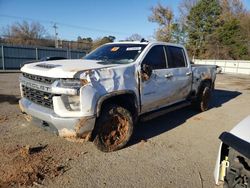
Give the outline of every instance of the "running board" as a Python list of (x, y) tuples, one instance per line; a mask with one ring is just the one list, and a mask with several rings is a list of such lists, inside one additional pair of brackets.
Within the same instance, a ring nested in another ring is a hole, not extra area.
[(179, 103), (166, 107), (162, 108), (158, 110), (152, 112), (148, 112), (142, 115), (141, 114), (140, 120), (143, 121), (147, 121), (163, 115), (170, 112), (186, 107), (191, 105), (191, 102), (190, 101), (187, 101)]

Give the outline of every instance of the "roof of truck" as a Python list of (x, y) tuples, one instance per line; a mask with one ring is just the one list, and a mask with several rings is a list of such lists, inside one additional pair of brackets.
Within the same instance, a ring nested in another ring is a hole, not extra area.
[(108, 43), (106, 44), (143, 44), (147, 45), (149, 44), (153, 45), (154, 44), (164, 45), (168, 45), (180, 47), (184, 48), (184, 46), (179, 44), (173, 43), (164, 42), (158, 41), (147, 41), (143, 40), (145, 41), (140, 42), (142, 41), (123, 41)]

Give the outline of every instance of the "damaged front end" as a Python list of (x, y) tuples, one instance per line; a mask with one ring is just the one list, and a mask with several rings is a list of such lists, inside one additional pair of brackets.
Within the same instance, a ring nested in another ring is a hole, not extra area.
[(83, 88), (87, 86), (91, 82), (90, 77), (90, 71), (85, 71), (87, 72), (82, 72), (75, 75), (79, 76), (74, 78), (57, 79), (53, 79), (53, 82), (43, 82), (43, 80), (50, 79), (39, 76), (34, 75), (26, 76), (30, 74), (24, 73), (20, 78), (20, 83), (21, 93), (22, 99), (19, 101), (19, 105), (22, 112), (32, 116), (32, 124), (34, 124), (44, 128), (49, 131), (55, 133), (60, 136), (70, 138), (82, 138), (87, 136), (93, 130), (95, 123), (95, 114), (89, 112), (91, 111), (86, 108), (82, 102), (83, 98), (88, 96), (84, 93)]

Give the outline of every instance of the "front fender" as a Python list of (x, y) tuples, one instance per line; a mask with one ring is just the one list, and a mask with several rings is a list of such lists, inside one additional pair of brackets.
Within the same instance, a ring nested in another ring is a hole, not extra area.
[(101, 109), (103, 102), (113, 97), (121, 95), (128, 94), (133, 95), (133, 96), (135, 100), (135, 106), (138, 110), (138, 103), (136, 95), (133, 91), (129, 90), (121, 90), (119, 91), (114, 91), (110, 93), (108, 93), (104, 95), (99, 98), (97, 103), (96, 106), (96, 111), (97, 117), (100, 115)]
[(84, 115), (88, 116), (95, 115), (96, 113), (96, 108), (95, 108), (97, 104), (98, 100), (102, 94), (94, 87), (90, 84), (84, 86), (80, 89), (81, 105), (81, 110)]

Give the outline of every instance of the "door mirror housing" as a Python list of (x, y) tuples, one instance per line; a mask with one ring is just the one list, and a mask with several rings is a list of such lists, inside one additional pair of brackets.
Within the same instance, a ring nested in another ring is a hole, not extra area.
[(142, 76), (143, 80), (147, 80), (151, 77), (152, 73), (152, 67), (150, 65), (146, 64), (142, 64), (141, 71)]

